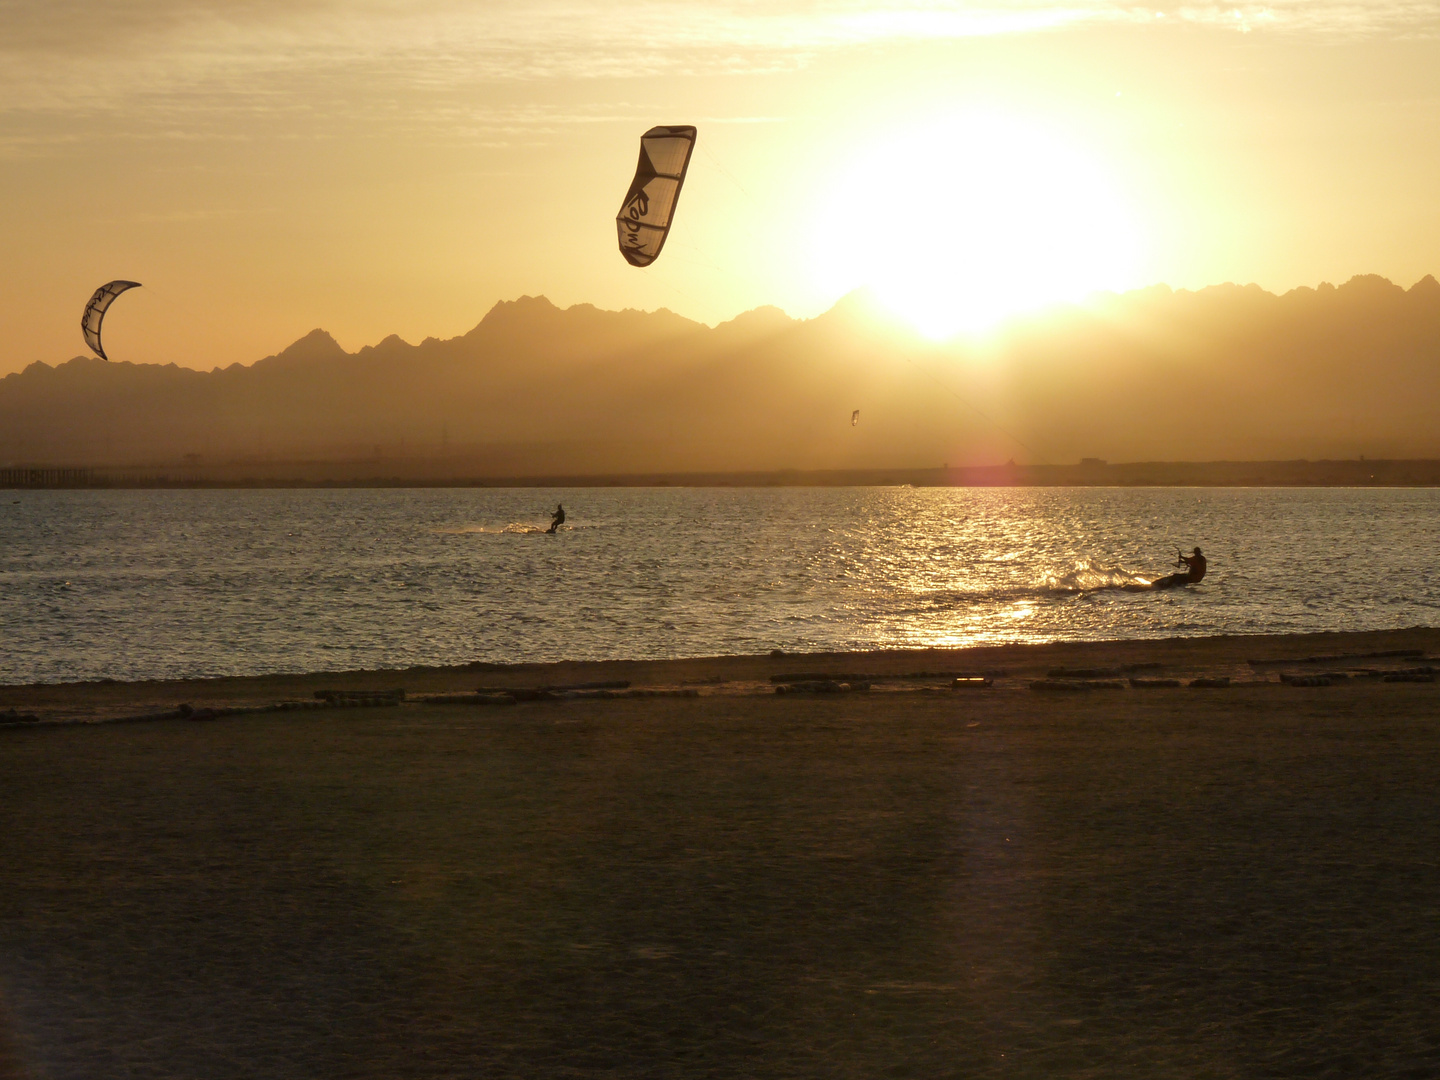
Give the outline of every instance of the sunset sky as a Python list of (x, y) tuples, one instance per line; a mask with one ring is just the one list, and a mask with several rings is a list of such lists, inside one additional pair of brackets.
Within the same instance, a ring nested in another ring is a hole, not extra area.
[[(81, 354), (80, 311), (94, 287), (116, 277), (144, 283), (117, 303), (105, 333), (111, 359), (211, 366), (253, 361), (322, 326), (350, 350), (395, 333), (410, 341), (463, 334), (498, 300), (543, 293), (557, 303), (669, 309), (711, 324), (766, 303), (809, 317), (866, 283), (920, 328), (938, 336), (1058, 298), (1165, 282), (1178, 288), (1253, 281), (1274, 292), (1376, 272), (1406, 286), (1440, 269), (1440, 2), (1276, 2), (1267, 5), (1138, 5), (1091, 0), (665, 3), (246, 0), (0, 0), (0, 374)], [(696, 124), (700, 137), (668, 247), (654, 268), (636, 271), (617, 254), (613, 220), (633, 171), (640, 133), (653, 124)]]

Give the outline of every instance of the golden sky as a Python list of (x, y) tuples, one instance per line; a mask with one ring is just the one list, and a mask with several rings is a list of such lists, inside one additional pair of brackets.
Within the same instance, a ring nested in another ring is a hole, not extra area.
[[(466, 332), (496, 300), (541, 293), (558, 303), (669, 309), (711, 324), (765, 303), (810, 316), (866, 283), (939, 335), (1062, 296), (1166, 282), (1178, 288), (1251, 281), (1275, 291), (1378, 272), (1405, 286), (1440, 268), (1440, 2), (1281, 0), (1267, 5), (1131, 4), (1104, 0), (652, 2), (319, 2), (315, 0), (0, 0), (0, 374), (83, 353), (78, 316), (92, 289), (113, 277), (145, 283), (116, 303), (105, 330), (111, 358), (207, 367), (257, 360), (319, 325), (350, 350), (396, 333), (411, 341)], [(639, 272), (617, 254), (613, 220), (633, 170), (640, 132), (655, 124), (696, 124), (700, 137), (670, 240), (658, 264)]]

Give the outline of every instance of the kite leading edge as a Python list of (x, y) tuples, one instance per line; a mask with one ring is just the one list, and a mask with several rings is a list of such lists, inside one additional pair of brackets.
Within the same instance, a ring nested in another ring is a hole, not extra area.
[(696, 139), (697, 129), (693, 126), (657, 126), (644, 133), (635, 176), (616, 219), (620, 251), (631, 265), (641, 267), (649, 266), (659, 255), (667, 237)]
[(108, 360), (101, 343), (101, 327), (106, 312), (115, 299), (126, 290), (140, 286), (139, 282), (116, 280), (103, 285), (95, 291), (86, 306), (82, 318), (82, 329), (86, 343), (101, 359)]

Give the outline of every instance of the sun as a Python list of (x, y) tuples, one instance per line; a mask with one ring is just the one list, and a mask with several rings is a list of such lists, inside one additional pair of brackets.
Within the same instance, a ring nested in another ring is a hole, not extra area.
[(1034, 123), (994, 114), (972, 114), (935, 120), (886, 135), (864, 149), (841, 171), (828, 197), (818, 206), (812, 248), (814, 280), (822, 292), (832, 296), (868, 285), (886, 306), (933, 339), (983, 329), (1011, 315), (1102, 290), (1134, 287), (1139, 258), (1138, 232), (1131, 209), (1099, 162), (1063, 137)]

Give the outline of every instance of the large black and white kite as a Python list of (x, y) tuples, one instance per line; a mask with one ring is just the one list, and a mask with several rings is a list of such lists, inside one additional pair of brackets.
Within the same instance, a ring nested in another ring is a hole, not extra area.
[(115, 299), (126, 290), (141, 286), (137, 281), (114, 280), (96, 290), (86, 305), (82, 319), (82, 329), (86, 343), (100, 358), (108, 360), (101, 343), (101, 327), (106, 312)]
[(641, 267), (649, 266), (659, 255), (667, 237), (696, 138), (696, 128), (692, 126), (656, 126), (643, 134), (636, 173), (616, 220), (620, 252), (631, 265)]

